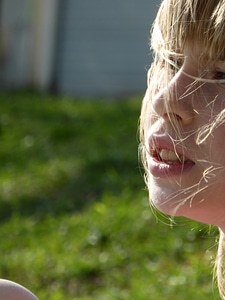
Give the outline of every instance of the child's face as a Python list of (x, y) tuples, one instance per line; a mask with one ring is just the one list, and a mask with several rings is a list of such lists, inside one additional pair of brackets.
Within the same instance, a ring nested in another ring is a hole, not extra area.
[[(147, 161), (149, 174), (149, 183), (150, 197), (154, 205), (164, 213), (174, 215), (182, 215), (203, 222), (225, 227), (225, 157), (224, 153), (225, 141), (225, 93), (225, 83), (196, 81), (196, 77), (201, 77), (205, 79), (225, 79), (225, 61), (207, 62), (199, 63), (200, 48), (194, 51), (188, 48), (184, 52), (185, 58), (182, 66), (172, 79), (167, 88), (162, 88), (163, 84), (159, 84), (159, 91), (151, 101), (150, 110), (145, 114), (151, 117), (147, 127), (146, 141), (148, 153)], [(165, 106), (165, 94), (170, 92), (170, 98)], [(173, 125), (179, 123), (179, 135), (175, 126)], [(148, 89), (145, 97), (150, 97)], [(166, 105), (170, 106), (167, 110)]]

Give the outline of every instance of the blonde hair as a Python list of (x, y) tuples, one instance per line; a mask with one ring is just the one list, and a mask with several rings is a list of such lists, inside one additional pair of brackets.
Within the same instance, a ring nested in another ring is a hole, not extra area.
[[(205, 49), (205, 54), (203, 51), (199, 60), (203, 59), (216, 60), (225, 60), (225, 0), (164, 0), (161, 4), (156, 18), (152, 28), (151, 37), (151, 48), (153, 52), (154, 60), (148, 73), (148, 94), (143, 101), (140, 119), (140, 153), (143, 165), (146, 170), (145, 175), (146, 182), (148, 182), (148, 175), (146, 161), (147, 150), (145, 146), (146, 134), (148, 123), (150, 107), (151, 103), (148, 98), (152, 99), (159, 89), (158, 84), (159, 79), (163, 74), (164, 85), (170, 84), (171, 76), (171, 66), (176, 71), (179, 67), (180, 62), (183, 58), (184, 48), (193, 42), (201, 45), (201, 49)], [(225, 251), (225, 235), (220, 230), (220, 237), (216, 265), (216, 272), (221, 299), (225, 299), (225, 292), (223, 275), (223, 259)], [(224, 112), (221, 113), (216, 121), (220, 122), (224, 122)], [(211, 133), (214, 127), (219, 124), (210, 126), (206, 126), (207, 130)], [(180, 126), (175, 125), (178, 132)]]

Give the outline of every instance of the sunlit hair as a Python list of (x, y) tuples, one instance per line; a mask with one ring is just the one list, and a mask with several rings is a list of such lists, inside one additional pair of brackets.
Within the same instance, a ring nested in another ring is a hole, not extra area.
[[(183, 63), (184, 55), (184, 48), (196, 44), (200, 45), (202, 50), (199, 59), (199, 63), (203, 60), (207, 60), (211, 62), (215, 60), (225, 60), (225, 0), (164, 0), (161, 5), (155, 21), (152, 28), (151, 37), (151, 47), (154, 59), (149, 71), (147, 80), (148, 88), (148, 94), (143, 101), (140, 119), (140, 154), (145, 170), (145, 178), (148, 183), (148, 175), (146, 161), (147, 151), (145, 145), (147, 128), (149, 125), (149, 113), (151, 113), (151, 100), (162, 86), (165, 87), (169, 85), (171, 79)], [(223, 258), (225, 250), (225, 237), (221, 232), (217, 261), (217, 274), (219, 290), (222, 298), (225, 299), (225, 291), (223, 281)], [(206, 139), (210, 133), (225, 120), (225, 113), (223, 110), (212, 124), (207, 124), (199, 132), (196, 142), (199, 144)], [(175, 128), (179, 137), (179, 124), (174, 119), (172, 123)], [(199, 78), (196, 78), (196, 82), (201, 82), (205, 80), (210, 80), (199, 74)], [(169, 105), (165, 98), (165, 106)], [(163, 82), (159, 79), (163, 77)], [(165, 97), (170, 97), (169, 93)]]

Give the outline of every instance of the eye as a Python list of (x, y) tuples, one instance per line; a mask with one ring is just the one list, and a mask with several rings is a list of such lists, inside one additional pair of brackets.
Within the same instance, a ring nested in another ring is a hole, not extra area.
[(216, 71), (213, 75), (213, 76), (212, 80), (213, 79), (220, 81), (224, 81), (225, 84), (225, 72), (220, 71)]
[(182, 67), (183, 63), (183, 59), (180, 57), (170, 57), (168, 60), (168, 61), (171, 71), (175, 72), (175, 73)]

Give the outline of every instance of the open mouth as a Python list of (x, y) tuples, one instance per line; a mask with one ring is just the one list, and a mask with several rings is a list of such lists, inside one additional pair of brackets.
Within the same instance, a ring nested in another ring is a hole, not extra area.
[(179, 154), (174, 151), (162, 148), (162, 149), (153, 150), (153, 151), (148, 162), (149, 171), (153, 176), (161, 178), (165, 178), (176, 176), (180, 176), (190, 170), (191, 170), (195, 163), (186, 157), (186, 156), (179, 153)]
[(152, 155), (154, 159), (160, 162), (167, 164), (184, 164), (189, 163), (193, 164), (193, 162), (182, 154), (179, 154), (173, 151), (166, 149), (158, 149), (153, 151), (153, 155)]

